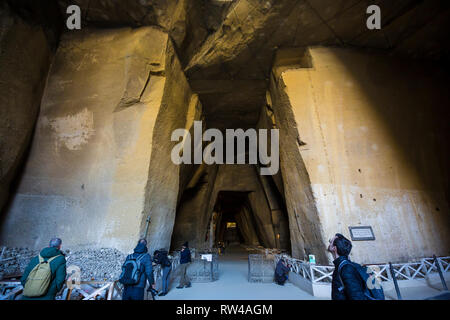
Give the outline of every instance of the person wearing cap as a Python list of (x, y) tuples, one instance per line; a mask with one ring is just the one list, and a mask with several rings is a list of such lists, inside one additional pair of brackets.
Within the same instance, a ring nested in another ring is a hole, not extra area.
[(180, 256), (180, 281), (179, 285), (176, 289), (181, 289), (185, 287), (187, 288), (191, 287), (191, 283), (189, 278), (187, 274), (187, 269), (189, 265), (191, 262), (191, 254), (188, 246), (188, 242), (185, 242), (182, 247), (181, 249)]

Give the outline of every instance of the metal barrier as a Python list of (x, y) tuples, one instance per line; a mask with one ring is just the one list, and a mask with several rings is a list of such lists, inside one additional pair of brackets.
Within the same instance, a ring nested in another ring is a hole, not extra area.
[[(197, 257), (191, 257), (191, 262), (187, 270), (187, 273), (192, 283), (193, 282), (210, 282), (218, 280), (219, 276), (218, 253), (205, 253), (211, 255), (211, 262), (201, 258), (202, 253), (196, 254), (193, 249), (192, 255), (200, 255)], [(180, 264), (180, 257), (179, 252), (174, 252), (172, 256), (171, 263), (172, 263), (171, 268), (170, 281), (172, 281), (179, 276), (178, 268)], [(162, 279), (163, 271), (160, 265), (153, 266), (156, 287), (158, 291), (162, 286)]]
[(274, 273), (275, 269), (274, 262), (274, 255), (252, 254), (248, 254), (248, 282), (273, 282), (274, 278)]
[(213, 281), (218, 280), (219, 276), (218, 267), (218, 254), (212, 254), (212, 260), (208, 261), (199, 257), (192, 258), (192, 261), (187, 271), (188, 275), (192, 282), (209, 282)]

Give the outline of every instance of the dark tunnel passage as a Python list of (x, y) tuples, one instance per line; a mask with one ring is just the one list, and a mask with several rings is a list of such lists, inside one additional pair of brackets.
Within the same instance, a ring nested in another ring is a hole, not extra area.
[(272, 177), (260, 176), (255, 166), (243, 165), (223, 165), (221, 166), (206, 166), (201, 177), (197, 180), (196, 185), (185, 189), (177, 209), (171, 242), (171, 247), (174, 251), (187, 241), (194, 247), (200, 250), (209, 250), (221, 247), (222, 244), (240, 244), (251, 247), (275, 248), (287, 252), (291, 251), (289, 220), (284, 199)]
[(255, 224), (252, 210), (248, 202), (247, 192), (221, 191), (218, 195), (214, 209), (213, 222), (214, 238), (212, 242), (216, 246), (220, 243), (230, 244), (231, 243), (240, 243), (250, 245), (260, 245), (262, 242), (255, 229), (256, 222)]

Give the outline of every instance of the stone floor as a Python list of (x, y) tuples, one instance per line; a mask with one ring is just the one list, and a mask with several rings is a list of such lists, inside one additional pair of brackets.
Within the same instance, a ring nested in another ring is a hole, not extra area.
[[(442, 287), (440, 282), (438, 283), (433, 283), (431, 287), (427, 285), (421, 285), (416, 287), (400, 288), (400, 292), (401, 294), (402, 300), (421, 300), (428, 299), (434, 297), (437, 299), (443, 299), (447, 300), (450, 298), (447, 291), (447, 293), (441, 289)], [(397, 295), (395, 289), (390, 290), (385, 290), (385, 294), (386, 300), (397, 300)]]

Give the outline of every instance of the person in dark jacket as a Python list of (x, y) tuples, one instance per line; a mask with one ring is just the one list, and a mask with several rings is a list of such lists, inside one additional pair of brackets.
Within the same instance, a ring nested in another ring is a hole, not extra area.
[(290, 269), (286, 261), (282, 258), (278, 261), (278, 262), (276, 266), (275, 273), (275, 280), (278, 285), (284, 285), (284, 284), (288, 278), (288, 274), (290, 270)]
[(168, 253), (163, 247), (162, 249), (156, 250), (154, 254), (154, 262), (161, 265), (162, 271), (163, 271), (162, 280), (162, 290), (159, 296), (165, 296), (168, 292), (169, 282), (169, 278), (171, 270), (171, 262), (169, 258), (168, 257)]
[[(332, 300), (368, 300), (364, 293), (365, 286), (361, 277), (355, 267), (348, 263), (342, 264), (344, 260), (351, 261), (348, 257), (352, 248), (351, 241), (347, 239), (341, 234), (337, 233), (330, 241), (328, 251), (332, 253), (334, 259), (333, 263), (335, 267), (332, 277)], [(341, 265), (340, 272), (338, 271)]]
[(187, 287), (191, 287), (191, 283), (189, 278), (187, 274), (187, 269), (191, 261), (191, 254), (188, 246), (188, 242), (185, 242), (182, 247), (180, 254), (180, 281), (179, 285), (176, 289), (181, 289), (184, 287), (189, 288)]
[(140, 261), (140, 267), (141, 269), (139, 281), (136, 285), (130, 285), (124, 286), (124, 292), (123, 290), (122, 300), (144, 300), (145, 289), (147, 282), (155, 289), (152, 264), (152, 260), (147, 248), (147, 241), (144, 239), (140, 239), (138, 243), (134, 250), (134, 253), (128, 256), (127, 259), (131, 257), (136, 258), (143, 255)]
[[(49, 247), (45, 248), (40, 251), (40, 256), (47, 262), (50, 258), (57, 257), (50, 262), (51, 276), (51, 281), (48, 289), (46, 294), (40, 297), (29, 297), (23, 296), (22, 299), (25, 300), (54, 300), (57, 294), (62, 288), (64, 284), (66, 277), (66, 261), (65, 256), (61, 250), (62, 241), (58, 238), (52, 238), (49, 244)], [(24, 287), (30, 273), (33, 269), (39, 262), (39, 257), (35, 256), (30, 262), (26, 268), (20, 280)]]

